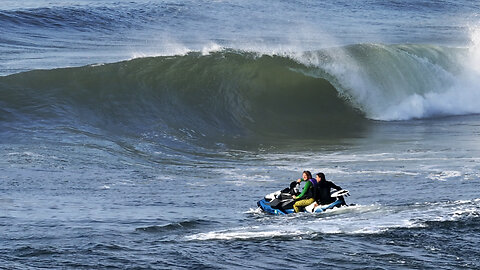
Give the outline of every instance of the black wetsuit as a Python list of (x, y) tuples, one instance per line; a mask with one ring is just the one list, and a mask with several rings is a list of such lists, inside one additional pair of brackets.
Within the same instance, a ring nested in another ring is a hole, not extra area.
[(328, 181), (321, 181), (316, 185), (317, 187), (316, 194), (316, 201), (320, 204), (322, 205), (329, 204), (335, 201), (335, 200), (336, 199), (331, 197), (331, 188), (333, 188), (337, 190), (341, 190), (342, 188), (341, 187), (336, 185), (332, 182)]

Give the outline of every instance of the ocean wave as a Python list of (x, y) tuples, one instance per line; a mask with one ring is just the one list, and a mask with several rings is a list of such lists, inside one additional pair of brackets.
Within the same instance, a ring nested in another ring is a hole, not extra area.
[(385, 121), (480, 113), (477, 104), (480, 99), (476, 71), (468, 60), (470, 49), (451, 48), (423, 45), (390, 45), (360, 44), (281, 56), (226, 49), (208, 53), (193, 52), (183, 55), (140, 58), (111, 64), (49, 70), (39, 70), (0, 77), (0, 121), (43, 120), (56, 119), (90, 125), (102, 129), (115, 127), (115, 133), (123, 130), (161, 133), (170, 136), (178, 134), (190, 139), (253, 136), (284, 138), (315, 138), (333, 136), (353, 136), (367, 126), (371, 119)]
[(104, 128), (110, 126), (140, 130), (150, 127), (169, 134), (173, 130), (193, 138), (228, 136), (263, 135), (290, 136), (294, 134), (302, 136), (317, 136), (303, 131), (313, 125), (313, 130), (328, 134), (322, 127), (329, 124), (328, 132), (339, 132), (354, 129), (362, 118), (361, 113), (339, 97), (337, 92), (327, 80), (307, 76), (295, 69), (308, 68), (288, 58), (235, 51), (223, 51), (205, 55), (193, 53), (182, 56), (143, 58), (99, 66), (34, 71), (12, 75), (0, 78), (0, 91), (2, 95), (2, 120), (12, 121), (24, 118), (35, 119), (65, 119)]

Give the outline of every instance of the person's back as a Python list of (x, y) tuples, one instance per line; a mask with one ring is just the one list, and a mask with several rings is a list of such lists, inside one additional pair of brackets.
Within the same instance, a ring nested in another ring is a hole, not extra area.
[(335, 200), (336, 199), (331, 197), (331, 188), (333, 188), (337, 190), (341, 190), (342, 188), (341, 187), (336, 185), (332, 182), (325, 179), (325, 175), (323, 173), (319, 173), (316, 175), (317, 185), (316, 196), (315, 200), (320, 204), (322, 205), (329, 204), (335, 201)]

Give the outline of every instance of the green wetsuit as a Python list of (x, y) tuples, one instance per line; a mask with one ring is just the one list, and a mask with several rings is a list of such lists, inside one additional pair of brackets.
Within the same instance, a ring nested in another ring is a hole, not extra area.
[(302, 198), (307, 193), (309, 189), (312, 185), (311, 181), (307, 180), (306, 179), (306, 183), (301, 193), (297, 196), (296, 197), (297, 200)]
[(302, 191), (299, 195), (295, 197), (296, 201), (293, 206), (295, 213), (299, 212), (301, 208), (305, 207), (311, 204), (315, 201), (313, 197), (313, 190), (310, 190), (314, 188), (311, 181), (307, 180), (305, 185)]

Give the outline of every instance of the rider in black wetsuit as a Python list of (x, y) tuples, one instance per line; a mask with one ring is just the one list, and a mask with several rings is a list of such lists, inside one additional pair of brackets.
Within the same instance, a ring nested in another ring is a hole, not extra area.
[(331, 181), (327, 181), (324, 174), (322, 173), (318, 173), (317, 175), (316, 173), (317, 187), (316, 194), (315, 198), (318, 204), (322, 205), (329, 204), (335, 201), (335, 200), (336, 199), (331, 197), (331, 188), (333, 188), (337, 190), (341, 190), (342, 188), (341, 187), (336, 185), (332, 182)]

